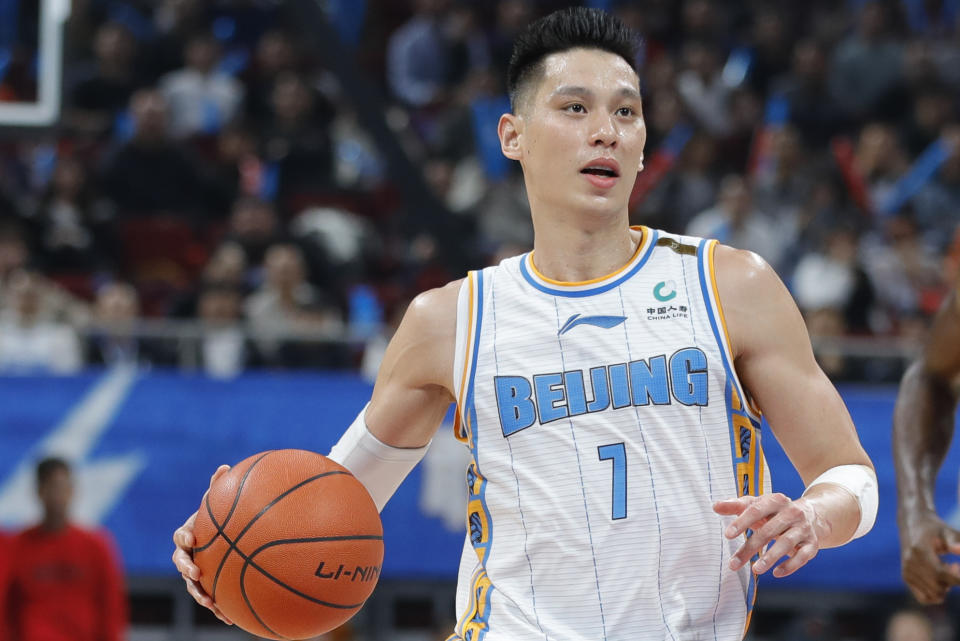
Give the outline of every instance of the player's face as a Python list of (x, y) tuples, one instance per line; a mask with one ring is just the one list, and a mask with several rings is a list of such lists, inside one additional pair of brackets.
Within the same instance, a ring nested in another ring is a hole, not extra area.
[(643, 151), (646, 135), (637, 75), (621, 57), (603, 50), (578, 48), (549, 56), (544, 61), (545, 71), (542, 79), (514, 118), (517, 132), (516, 153), (513, 157), (521, 162), (531, 202), (541, 202), (552, 209), (624, 212), (638, 172), (642, 167)]
[(72, 477), (69, 471), (62, 469), (55, 469), (50, 474), (38, 488), (39, 497), (46, 513), (60, 519), (66, 516), (68, 512), (73, 493), (73, 484)]

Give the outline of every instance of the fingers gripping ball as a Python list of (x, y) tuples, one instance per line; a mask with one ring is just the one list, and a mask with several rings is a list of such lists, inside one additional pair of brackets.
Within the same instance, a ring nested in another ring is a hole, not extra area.
[(193, 551), (194, 561), (201, 571), (200, 583), (224, 614), (243, 629), (260, 636), (275, 639), (305, 639), (328, 632), (353, 617), (373, 591), (380, 574), (383, 557), (383, 531), (378, 512), (366, 489), (345, 468), (321, 455), (303, 450), (279, 450), (260, 453), (245, 459), (215, 481), (202, 502), (194, 527), (196, 546)]

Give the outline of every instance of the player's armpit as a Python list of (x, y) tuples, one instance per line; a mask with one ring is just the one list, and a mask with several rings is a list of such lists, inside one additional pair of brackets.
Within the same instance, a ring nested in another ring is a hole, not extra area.
[[(717, 284), (734, 354), (737, 374), (753, 399), (767, 418), (772, 430), (801, 477), (808, 484), (829, 468), (844, 465), (872, 465), (860, 443), (851, 418), (837, 391), (816, 362), (803, 319), (790, 294), (770, 266), (753, 253), (720, 246), (716, 251)], [(835, 534), (820, 542), (821, 547), (842, 544), (846, 539)], [(852, 517), (855, 528), (857, 514)]]
[(365, 415), (367, 429), (383, 443), (397, 448), (417, 448), (428, 443), (454, 400), (452, 388), (456, 335), (457, 303), (462, 279), (442, 287), (427, 291), (416, 297), (409, 307), (400, 326), (388, 346), (378, 373), (373, 394)]

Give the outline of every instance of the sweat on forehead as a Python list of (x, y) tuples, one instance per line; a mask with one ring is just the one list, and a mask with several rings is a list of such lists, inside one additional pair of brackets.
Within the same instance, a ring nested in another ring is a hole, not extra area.
[(640, 98), (639, 80), (633, 68), (616, 55), (602, 50), (581, 48), (577, 48), (566, 51), (554, 53), (541, 59), (519, 82), (510, 100), (514, 112), (528, 107), (532, 98), (542, 92), (546, 98), (561, 94), (574, 97), (591, 98), (604, 89), (603, 84), (610, 88), (606, 81), (611, 80), (615, 83), (613, 91), (619, 96), (630, 99)]

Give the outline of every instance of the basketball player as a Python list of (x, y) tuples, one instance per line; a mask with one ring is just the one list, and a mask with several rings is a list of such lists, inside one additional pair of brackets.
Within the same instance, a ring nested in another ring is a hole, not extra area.
[(960, 566), (942, 561), (941, 554), (960, 554), (960, 533), (950, 527), (937, 515), (934, 500), (935, 479), (951, 442), (960, 389), (960, 278), (956, 287), (944, 304), (935, 319), (920, 358), (908, 369), (902, 380), (894, 415), (894, 454), (898, 488), (898, 519), (900, 531), (903, 578), (920, 603), (941, 603), (952, 586), (960, 585)]
[[(534, 250), (417, 297), (386, 351), (370, 402), (329, 454), (363, 481), (380, 508), (422, 455), (452, 401), (458, 405), (456, 433), (474, 456), (467, 470), (468, 534), (460, 566), (455, 640), (741, 639), (755, 595), (755, 578), (786, 557), (772, 573), (784, 577), (807, 563), (821, 548), (840, 545), (870, 530), (877, 506), (875, 475), (840, 397), (815, 362), (802, 319), (788, 293), (769, 266), (754, 254), (628, 224), (628, 199), (642, 162), (645, 137), (633, 36), (618, 20), (600, 10), (560, 10), (530, 25), (516, 43), (508, 73), (513, 112), (500, 117), (498, 128), (503, 154), (522, 165), (536, 233)], [(809, 488), (800, 498), (771, 493), (760, 444), (761, 409)], [(217, 610), (196, 582), (199, 572), (190, 557), (193, 516), (175, 534), (174, 561), (198, 602)]]

